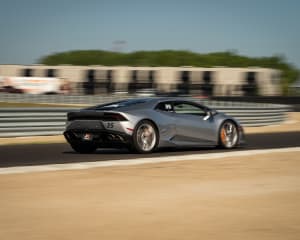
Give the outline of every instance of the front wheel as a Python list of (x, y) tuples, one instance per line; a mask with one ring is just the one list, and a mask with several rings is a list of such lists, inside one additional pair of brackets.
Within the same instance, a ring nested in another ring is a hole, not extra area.
[(94, 143), (90, 142), (86, 143), (84, 142), (80, 142), (78, 143), (72, 143), (71, 146), (73, 149), (74, 150), (79, 153), (91, 153), (96, 152), (94, 151), (98, 148), (97, 147)]
[(221, 127), (219, 131), (219, 146), (222, 148), (230, 149), (236, 147), (238, 143), (239, 137), (238, 130), (236, 125), (234, 122), (227, 120), (221, 125)]
[(159, 136), (158, 132), (155, 126), (152, 122), (147, 120), (142, 120), (136, 127), (133, 134), (133, 146), (136, 151), (140, 153), (148, 153), (153, 152), (156, 148), (158, 144)]

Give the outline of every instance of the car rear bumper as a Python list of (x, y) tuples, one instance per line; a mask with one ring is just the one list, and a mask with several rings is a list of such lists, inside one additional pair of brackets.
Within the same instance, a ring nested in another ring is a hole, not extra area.
[(113, 147), (117, 146), (130, 144), (132, 139), (131, 135), (124, 132), (112, 130), (108, 129), (104, 127), (102, 121), (96, 121), (93, 120), (89, 121), (75, 121), (68, 124), (64, 133), (63, 133), (67, 141), (71, 144), (83, 142), (87, 142), (89, 141), (95, 143), (100, 146), (107, 147)]

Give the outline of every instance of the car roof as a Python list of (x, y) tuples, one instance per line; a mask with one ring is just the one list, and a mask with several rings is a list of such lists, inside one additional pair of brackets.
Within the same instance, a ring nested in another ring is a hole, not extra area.
[(188, 97), (151, 97), (149, 98), (143, 98), (148, 102), (156, 103), (168, 101), (183, 101), (194, 102), (196, 101)]
[(171, 101), (180, 101), (195, 102), (193, 99), (185, 97), (149, 97), (147, 98), (140, 98), (128, 99), (129, 102), (141, 102), (141, 104), (128, 106), (128, 108), (150, 108), (155, 107), (158, 103), (162, 102)]
[(145, 98), (136, 98), (126, 99), (115, 102), (107, 103), (102, 105), (94, 106), (87, 109), (94, 110), (123, 110), (134, 110), (147, 108), (151, 108), (155, 107), (158, 103), (168, 101), (189, 101), (193, 102), (193, 100), (185, 97), (180, 97), (182, 98), (176, 97), (149, 97)]
[(147, 102), (158, 102), (156, 103), (163, 101), (191, 101), (191, 99), (187, 97), (150, 97), (146, 98), (138, 98), (128, 99), (131, 100), (141, 100)]

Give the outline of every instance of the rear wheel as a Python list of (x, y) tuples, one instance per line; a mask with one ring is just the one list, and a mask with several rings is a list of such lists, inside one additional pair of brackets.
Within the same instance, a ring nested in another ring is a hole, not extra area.
[(94, 143), (90, 142), (86, 143), (84, 142), (80, 142), (78, 143), (72, 143), (71, 146), (73, 149), (74, 150), (79, 153), (91, 153), (96, 152), (94, 151), (98, 148), (97, 147)]
[(238, 130), (236, 125), (234, 122), (227, 120), (222, 124), (220, 129), (219, 132), (219, 146), (223, 148), (230, 149), (236, 147), (238, 143), (239, 137)]
[(133, 134), (133, 142), (134, 148), (137, 152), (142, 153), (148, 153), (153, 152), (156, 148), (158, 144), (159, 136), (158, 132), (155, 126), (152, 122), (147, 120), (142, 120), (136, 127)]

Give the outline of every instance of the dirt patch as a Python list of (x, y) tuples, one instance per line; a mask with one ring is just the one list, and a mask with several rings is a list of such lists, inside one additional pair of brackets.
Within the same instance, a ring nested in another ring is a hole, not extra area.
[(152, 164), (122, 167), (100, 168), (85, 170), (9, 175), (0, 175), (0, 239), (140, 239), (240, 239), (300, 239), (300, 168), (299, 153), (276, 153), (243, 158), (228, 158), (205, 161), (192, 161)]
[(245, 132), (249, 134), (250, 133), (266, 133), (285, 132), (291, 132), (300, 131), (300, 113), (298, 112), (292, 112), (288, 114), (288, 119), (284, 123), (276, 125), (272, 125), (260, 127), (247, 127), (245, 128)]
[(66, 142), (66, 141), (63, 135), (59, 135), (55, 136), (39, 136), (25, 137), (7, 138), (0, 138), (0, 145), (7, 145), (26, 144), (44, 144), (57, 143), (61, 143)]

